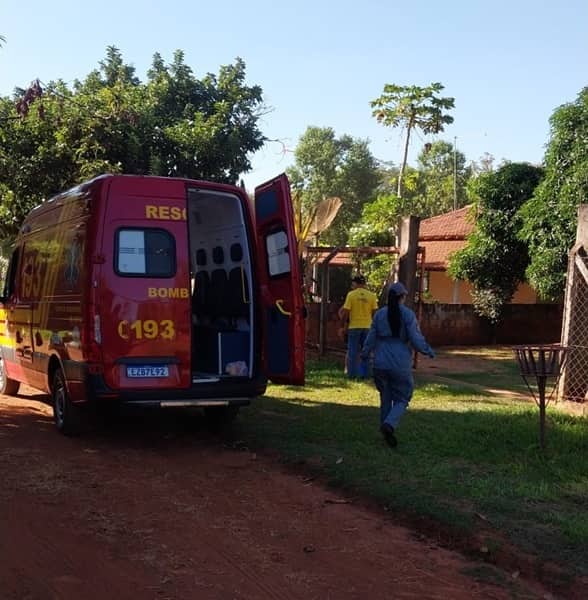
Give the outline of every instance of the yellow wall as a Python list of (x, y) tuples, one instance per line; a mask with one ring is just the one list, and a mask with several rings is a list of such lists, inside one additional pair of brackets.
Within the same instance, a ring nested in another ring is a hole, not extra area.
[[(472, 304), (471, 289), (471, 285), (467, 282), (462, 281), (456, 282), (451, 279), (445, 271), (429, 271), (429, 294), (426, 296), (428, 301), (451, 304)], [(520, 285), (511, 302), (513, 304), (534, 304), (538, 302), (536, 294), (528, 284), (525, 283)]]
[(472, 300), (470, 292), (470, 283), (461, 281), (455, 282), (449, 277), (445, 271), (428, 271), (429, 281), (429, 301), (451, 304), (471, 304)]

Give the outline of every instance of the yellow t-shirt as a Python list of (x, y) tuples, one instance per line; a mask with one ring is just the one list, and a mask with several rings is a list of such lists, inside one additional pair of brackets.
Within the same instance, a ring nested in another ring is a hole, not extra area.
[(347, 294), (343, 308), (349, 310), (349, 329), (368, 329), (371, 324), (373, 312), (377, 309), (377, 295), (364, 288), (357, 288)]

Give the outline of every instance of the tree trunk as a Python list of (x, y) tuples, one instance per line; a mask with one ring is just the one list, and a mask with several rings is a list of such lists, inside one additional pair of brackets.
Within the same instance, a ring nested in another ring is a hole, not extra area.
[(401, 217), (399, 248), (400, 250), (397, 266), (396, 264), (398, 279), (404, 284), (408, 291), (406, 301), (406, 305), (411, 308), (414, 308), (414, 301), (416, 294), (417, 259), (420, 218), (415, 216)]
[(412, 116), (407, 125), (407, 131), (402, 164), (401, 162), (398, 179), (397, 194), (399, 198), (402, 198), (402, 182), (406, 164), (409, 146), (411, 131), (413, 127), (414, 120)]

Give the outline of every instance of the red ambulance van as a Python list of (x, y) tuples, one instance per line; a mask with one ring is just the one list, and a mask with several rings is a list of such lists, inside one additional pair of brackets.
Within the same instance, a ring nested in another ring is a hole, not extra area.
[(21, 382), (51, 394), (55, 424), (64, 435), (80, 431), (89, 406), (116, 403), (164, 407), (203, 407), (212, 416), (228, 419), (253, 398), (264, 393), (267, 379), (278, 383), (304, 384), (304, 309), (290, 194), (285, 174), (256, 188), (254, 206), (242, 189), (234, 186), (186, 179), (122, 175), (103, 175), (50, 199), (33, 210), (22, 224), (11, 259), (0, 304), (0, 393), (15, 395)]

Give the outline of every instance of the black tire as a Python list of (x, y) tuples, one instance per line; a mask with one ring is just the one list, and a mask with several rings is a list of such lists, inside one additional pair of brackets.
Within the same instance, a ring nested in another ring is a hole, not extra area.
[(54, 373), (53, 384), (51, 390), (53, 409), (54, 421), (57, 428), (62, 434), (69, 436), (74, 436), (79, 434), (82, 430), (85, 422), (82, 407), (74, 405), (71, 401), (63, 373), (60, 368)]
[(217, 432), (230, 425), (236, 417), (239, 411), (240, 406), (212, 406), (208, 407), (205, 407), (204, 412), (208, 428), (212, 431)]
[(0, 394), (14, 396), (18, 393), (20, 386), (20, 382), (9, 378), (6, 375), (4, 367), (4, 360), (0, 355)]

